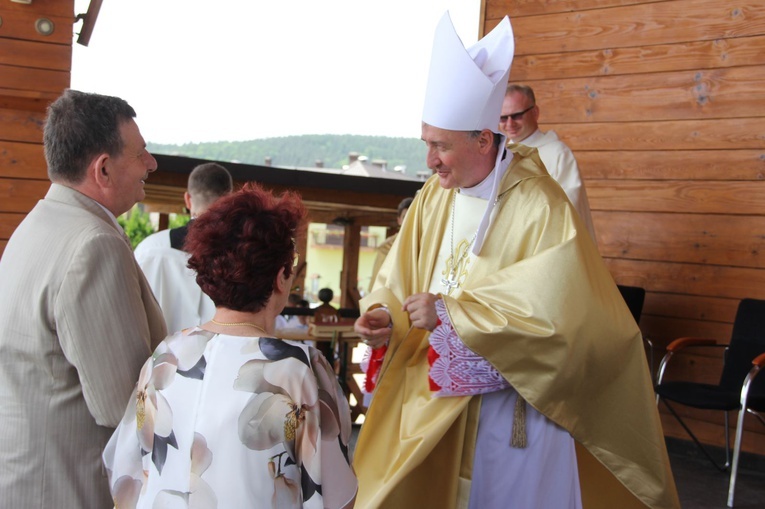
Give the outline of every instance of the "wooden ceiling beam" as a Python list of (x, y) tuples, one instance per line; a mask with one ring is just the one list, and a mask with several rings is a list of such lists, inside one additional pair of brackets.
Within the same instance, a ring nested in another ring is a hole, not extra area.
[[(291, 190), (299, 193), (309, 211), (309, 217), (312, 222), (333, 223), (338, 219), (362, 226), (392, 226), (396, 224), (397, 207), (402, 198), (414, 196), (423, 182), (367, 177), (349, 176), (313, 171), (225, 162), (219, 162), (231, 172), (237, 186), (253, 180), (275, 193)], [(183, 196), (190, 171), (199, 164), (210, 161), (193, 158), (155, 154), (160, 169), (151, 174), (146, 185), (146, 198), (143, 203), (152, 211), (168, 213), (179, 213), (183, 211)]]

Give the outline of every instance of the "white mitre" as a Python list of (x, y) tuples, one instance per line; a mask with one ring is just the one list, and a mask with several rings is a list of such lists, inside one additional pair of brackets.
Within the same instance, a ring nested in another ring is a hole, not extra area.
[(499, 118), (508, 80), (514, 52), (514, 40), (510, 22), (507, 16), (486, 36), (469, 48), (465, 48), (454, 27), (447, 11), (440, 20), (435, 33), (422, 120), (429, 125), (447, 130), (470, 131), (489, 129), (498, 133)]
[[(502, 136), (501, 148), (505, 146), (505, 137), (499, 130), (499, 120), (514, 53), (514, 39), (510, 21), (507, 16), (488, 34), (469, 48), (465, 48), (454, 27), (447, 11), (436, 28), (426, 91), (422, 121), (434, 127), (456, 131), (477, 131), (488, 129)], [(497, 195), (499, 183), (508, 165), (508, 160), (503, 161), (504, 151), (500, 149), (495, 164), (491, 196), (477, 234), (473, 250), (475, 254), (479, 253), (490, 222), (491, 214)]]

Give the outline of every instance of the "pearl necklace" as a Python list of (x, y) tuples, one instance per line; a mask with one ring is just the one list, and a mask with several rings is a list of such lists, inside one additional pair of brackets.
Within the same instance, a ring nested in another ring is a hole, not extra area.
[(217, 325), (222, 326), (248, 326), (256, 329), (262, 332), (268, 336), (272, 335), (265, 330), (265, 329), (261, 327), (256, 324), (249, 322), (221, 322), (211, 318), (210, 322)]
[(441, 278), (440, 283), (446, 290), (447, 295), (451, 295), (455, 288), (460, 287), (462, 281), (467, 274), (468, 257), (470, 253), (470, 248), (475, 240), (478, 232), (476, 231), (469, 242), (463, 240), (457, 247), (457, 252), (454, 248), (454, 241), (456, 190), (452, 198), (451, 208), (450, 231), (450, 255), (445, 262), (446, 268), (442, 273), (445, 277)]

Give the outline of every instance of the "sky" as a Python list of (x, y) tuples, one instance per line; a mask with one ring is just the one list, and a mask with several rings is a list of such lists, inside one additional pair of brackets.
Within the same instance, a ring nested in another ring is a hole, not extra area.
[[(478, 39), (480, 0), (301, 0), (279, 1), (256, 0), (104, 0), (88, 47), (74, 43), (71, 88), (122, 97), (136, 109), (138, 126), (147, 142), (170, 144), (244, 140), (304, 134), (352, 134), (418, 138), (433, 35), (440, 17), (448, 10), (457, 31), (467, 47)], [(85, 12), (90, 0), (75, 0), (75, 13)]]

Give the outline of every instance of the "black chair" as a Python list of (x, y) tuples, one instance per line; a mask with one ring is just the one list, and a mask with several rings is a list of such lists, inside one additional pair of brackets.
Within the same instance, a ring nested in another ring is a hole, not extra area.
[[(666, 354), (660, 364), (656, 388), (657, 403), (661, 400), (711, 462), (723, 472), (732, 466), (729, 485), (728, 506), (733, 508), (733, 502), (737, 469), (739, 458), (744, 418), (747, 413), (754, 415), (765, 425), (765, 420), (760, 412), (765, 412), (765, 377), (755, 378), (765, 364), (765, 300), (743, 299), (739, 304), (733, 327), (731, 339), (729, 345), (717, 344), (714, 339), (694, 338), (678, 338), (668, 345)], [(663, 381), (669, 361), (677, 352), (686, 347), (717, 348), (724, 352), (724, 363), (719, 384), (715, 385), (682, 381)], [(725, 463), (721, 466), (700, 442), (671, 405), (669, 401), (696, 408), (724, 411)], [(732, 462), (730, 456), (729, 422), (729, 411), (739, 411)]]
[[(636, 323), (639, 323), (645, 299), (646, 290), (641, 287), (622, 285), (617, 286)], [(653, 343), (648, 337), (644, 335), (643, 339), (648, 349), (648, 353), (651, 377), (652, 381), (654, 376), (654, 366)]]
[(617, 285), (618, 288), (628, 307), (636, 322), (639, 323), (645, 299), (645, 288), (640, 287), (621, 285)]

